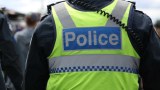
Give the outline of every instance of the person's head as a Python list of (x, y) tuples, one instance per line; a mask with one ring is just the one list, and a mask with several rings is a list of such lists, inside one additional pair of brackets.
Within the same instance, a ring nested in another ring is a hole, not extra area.
[(160, 36), (160, 20), (158, 20), (155, 24), (156, 31), (157, 31)]
[(37, 23), (40, 19), (40, 14), (36, 13), (32, 13), (25, 16), (27, 17), (25, 17), (26, 25), (29, 27), (35, 27)]

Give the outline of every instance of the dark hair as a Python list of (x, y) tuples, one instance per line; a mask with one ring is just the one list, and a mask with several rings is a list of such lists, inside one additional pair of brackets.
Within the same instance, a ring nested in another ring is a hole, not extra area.
[(154, 26), (157, 28), (160, 28), (160, 20), (158, 20), (155, 24)]
[(34, 26), (40, 19), (40, 14), (34, 13), (32, 13), (26, 16), (26, 22), (28, 26)]

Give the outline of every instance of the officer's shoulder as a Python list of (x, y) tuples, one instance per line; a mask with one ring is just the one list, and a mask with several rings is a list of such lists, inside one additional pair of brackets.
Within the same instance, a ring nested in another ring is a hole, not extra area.
[(54, 6), (60, 3), (64, 2), (66, 1), (57, 1), (59, 2), (49, 4), (48, 6), (47, 4), (47, 8), (48, 14), (51, 14), (52, 8), (52, 6)]
[(132, 1), (125, 1), (131, 3), (133, 8), (136, 9), (136, 2)]
[(133, 17), (133, 24), (132, 24), (134, 28), (137, 32), (145, 33), (149, 33), (150, 31), (151, 29), (152, 31), (153, 25), (151, 18), (147, 15), (147, 14), (142, 11), (138, 10), (134, 10), (134, 13), (132, 17)]
[[(35, 34), (39, 36), (39, 35), (42, 36), (45, 34), (48, 32), (52, 32), (55, 28), (55, 25), (53, 21), (52, 15), (47, 15), (43, 17), (43, 18), (37, 26), (35, 30), (36, 30), (35, 33)], [(42, 35), (42, 34), (43, 34), (43, 35)]]
[(52, 15), (44, 15), (41, 19), (39, 24), (37, 25), (36, 29), (42, 28), (48, 26), (46, 25), (50, 25), (52, 22)]
[(38, 44), (38, 47), (44, 47), (45, 49), (51, 47), (52, 49), (52, 45), (50, 45), (51, 42), (52, 44), (54, 40), (56, 35), (54, 34), (56, 34), (55, 25), (53, 20), (52, 15), (48, 15), (44, 17), (43, 18), (43, 19), (37, 26), (35, 30), (35, 32), (33, 36), (33, 42), (35, 39), (37, 44), (38, 42), (37, 46)]
[(147, 14), (140, 10), (134, 10), (134, 16), (140, 19), (141, 17), (141, 20), (147, 21), (151, 23), (152, 23), (152, 21), (150, 17), (150, 16), (147, 15)]
[(136, 12), (143, 14), (144, 14), (143, 11), (137, 10), (136, 9), (136, 2), (132, 1), (127, 1), (127, 2), (131, 3), (133, 8), (135, 11)]
[(53, 18), (51, 14), (45, 14), (47, 15), (42, 16), (40, 20), (41, 23), (53, 20)]
[(129, 2), (133, 5), (132, 6), (131, 14), (130, 14), (132, 18), (131, 21), (132, 19), (135, 28), (141, 29), (143, 30), (141, 31), (146, 31), (147, 30), (148, 32), (148, 29), (142, 29), (143, 26), (143, 28), (147, 28), (148, 26), (148, 28), (152, 26), (152, 21), (150, 17), (142, 11), (141, 10), (137, 10), (136, 7), (136, 2), (130, 1), (126, 1)]
[(46, 17), (50, 16), (48, 14), (43, 16), (42, 16), (40, 20), (41, 21), (43, 21)]
[(143, 17), (147, 18), (151, 20), (150, 17), (141, 10), (137, 10), (136, 7), (136, 2), (132, 1), (126, 1), (131, 3), (134, 10), (134, 15), (136, 16)]

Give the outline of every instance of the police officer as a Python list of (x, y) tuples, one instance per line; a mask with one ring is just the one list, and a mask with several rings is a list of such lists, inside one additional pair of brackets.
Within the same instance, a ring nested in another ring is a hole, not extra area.
[(138, 80), (140, 80), (139, 75), (143, 78), (144, 90), (159, 90), (160, 76), (160, 41), (153, 27), (151, 20), (147, 15), (140, 11), (135, 10), (135, 5), (132, 3), (120, 0), (66, 0), (65, 2), (57, 3), (55, 6), (54, 4), (48, 9), (52, 11), (38, 26), (35, 33), (34, 33), (27, 62), (27, 66), (25, 76), (25, 81), (24, 85), (26, 90), (138, 90), (139, 86)]
[[(19, 56), (17, 51), (16, 50), (15, 41), (14, 41), (12, 36), (11, 35), (11, 31), (10, 33), (9, 27), (7, 23), (7, 21), (5, 17), (1, 12), (0, 14), (0, 90), (6, 90), (6, 88), (4, 82), (5, 82), (3, 78), (2, 71), (3, 70), (6, 75), (10, 77), (10, 78), (13, 83), (16, 90), (21, 90), (22, 76), (22, 71), (20, 65)], [(2, 65), (2, 69), (1, 67)]]

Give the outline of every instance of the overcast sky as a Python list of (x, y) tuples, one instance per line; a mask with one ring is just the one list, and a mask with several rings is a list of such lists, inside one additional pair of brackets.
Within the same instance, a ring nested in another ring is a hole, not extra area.
[[(58, 1), (59, 0), (0, 0), (0, 7), (6, 7), (10, 9), (11, 9), (24, 13), (34, 12), (43, 11), (41, 10), (46, 8), (44, 7), (48, 4)], [(155, 20), (160, 19), (160, 0), (130, 0), (132, 1), (136, 1), (137, 9), (141, 10), (148, 15), (154, 20), (152, 21), (157, 21)]]

